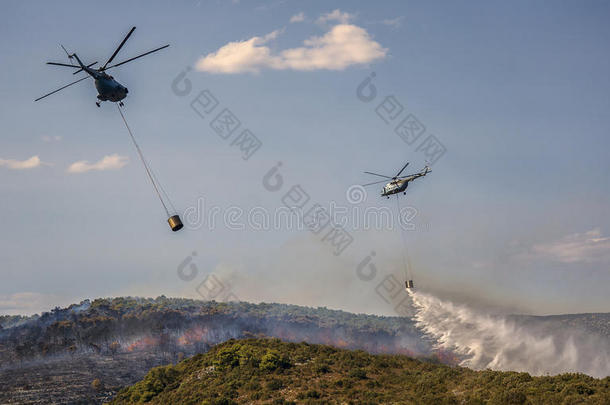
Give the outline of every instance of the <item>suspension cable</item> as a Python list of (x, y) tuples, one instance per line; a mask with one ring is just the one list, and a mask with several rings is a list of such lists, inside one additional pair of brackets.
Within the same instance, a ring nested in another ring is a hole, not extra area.
[(401, 235), (402, 245), (401, 253), (402, 251), (403, 270), (408, 280), (412, 280), (412, 273), (410, 256), (409, 255), (407, 242), (402, 228), (402, 218), (400, 206), (400, 199), (398, 195), (396, 196), (397, 208), (397, 215), (399, 222), (399, 231)]
[(133, 143), (136, 149), (148, 176), (161, 203), (166, 212), (168, 217), (170, 216), (168, 209), (160, 193), (151, 171), (148, 166), (141, 150), (128, 124), (120, 107), (117, 102), (117, 108), (121, 116), (130, 136)]
[(159, 181), (157, 176), (150, 166), (150, 163), (149, 166), (149, 170), (157, 185), (160, 189), (167, 202), (172, 210), (172, 213), (177, 213), (177, 211), (171, 200), (169, 196), (162, 185), (163, 184)]

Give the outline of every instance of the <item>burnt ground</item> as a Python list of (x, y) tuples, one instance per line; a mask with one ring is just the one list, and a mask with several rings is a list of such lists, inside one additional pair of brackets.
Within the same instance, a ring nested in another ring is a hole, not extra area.
[[(139, 381), (152, 367), (172, 363), (169, 358), (158, 354), (138, 352), (122, 353), (111, 356), (90, 353), (64, 356), (4, 366), (0, 368), (0, 404), (101, 404), (107, 402), (123, 387)], [(104, 384), (102, 389), (97, 390), (92, 387), (92, 382), (97, 378)]]

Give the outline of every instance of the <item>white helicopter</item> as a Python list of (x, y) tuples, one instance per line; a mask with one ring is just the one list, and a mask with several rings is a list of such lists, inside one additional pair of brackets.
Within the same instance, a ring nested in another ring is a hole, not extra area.
[(427, 164), (419, 173), (417, 173), (401, 177), (400, 175), (409, 164), (408, 161), (399, 172), (393, 177), (383, 175), (366, 171), (364, 173), (386, 178), (384, 180), (365, 184), (362, 186), (367, 186), (386, 182), (388, 178), (390, 181), (382, 189), (381, 195), (390, 198), (390, 195), (401, 193), (406, 194), (406, 192), (409, 182), (423, 176), (427, 175), (431, 170)]

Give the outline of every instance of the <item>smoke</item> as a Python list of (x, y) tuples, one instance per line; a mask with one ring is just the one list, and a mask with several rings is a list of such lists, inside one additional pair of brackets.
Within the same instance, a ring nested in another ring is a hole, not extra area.
[(534, 375), (553, 374), (568, 372), (581, 372), (600, 378), (610, 375), (610, 350), (607, 343), (599, 339), (556, 327), (552, 331), (548, 328), (542, 329), (521, 325), (516, 321), (502, 316), (492, 315), (479, 310), (445, 301), (425, 293), (409, 290), (416, 312), (414, 318), (418, 327), (429, 336), (435, 339), (437, 348), (454, 351), (463, 358), (460, 365), (475, 369), (507, 370), (528, 372)]

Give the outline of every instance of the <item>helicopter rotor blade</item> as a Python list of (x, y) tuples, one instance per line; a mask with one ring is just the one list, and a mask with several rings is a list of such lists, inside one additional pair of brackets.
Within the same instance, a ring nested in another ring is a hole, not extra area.
[(373, 175), (386, 178), (386, 179), (390, 179), (391, 181), (392, 177), (387, 176), (378, 174), (376, 173), (365, 171), (364, 173)]
[(60, 66), (70, 67), (75, 68), (80, 68), (80, 66), (67, 64), (54, 62), (48, 62), (45, 64)]
[(386, 182), (388, 180), (384, 180), (380, 181), (369, 183), (362, 185), (363, 187), (377, 184)]
[(167, 45), (160, 47), (142, 54), (137, 56), (121, 62), (103, 69), (101, 70), (106, 70), (122, 65), (126, 63), (134, 60), (152, 53), (166, 48), (170, 46), (169, 45), (168, 43)]
[(101, 70), (107, 69), (106, 68), (106, 66), (113, 60), (124, 45), (128, 39), (132, 34), (136, 28), (134, 25), (125, 37), (118, 47), (116, 49), (112, 55), (108, 60), (103, 66)]
[[(77, 71), (73, 72), (74, 75), (84, 70), (81, 68), (80, 67)], [(89, 67), (90, 67), (98, 63), (97, 61), (92, 63), (88, 65), (86, 66)]]
[(395, 178), (399, 176), (400, 176), (400, 175), (409, 164), (409, 162), (407, 162), (400, 171), (396, 174)]
[(38, 101), (57, 92), (84, 80), (89, 78), (91, 76), (87, 76), (80, 79), (66, 85), (58, 89), (44, 95), (34, 100), (34, 101)]

